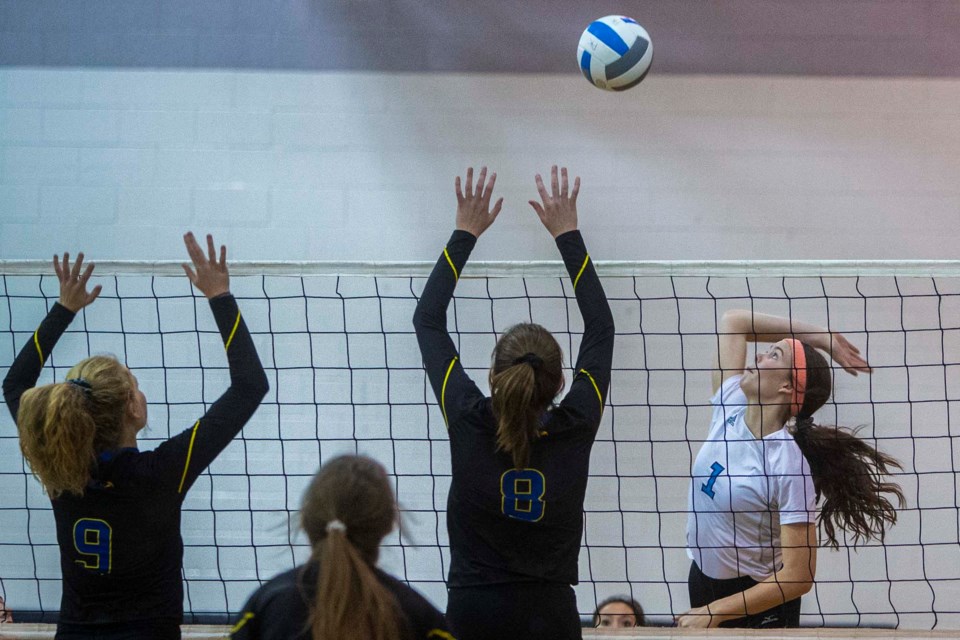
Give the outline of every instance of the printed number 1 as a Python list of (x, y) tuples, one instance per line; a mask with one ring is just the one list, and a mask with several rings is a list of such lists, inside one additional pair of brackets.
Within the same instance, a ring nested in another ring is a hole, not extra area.
[(77, 551), (83, 558), (74, 561), (87, 569), (102, 574), (109, 574), (112, 568), (112, 530), (109, 524), (103, 520), (86, 518), (76, 521), (74, 528), (74, 544)]
[(724, 471), (724, 467), (718, 462), (715, 462), (711, 465), (712, 473), (707, 482), (701, 485), (701, 490), (712, 499), (715, 498), (715, 493), (713, 488), (719, 475)]
[(545, 479), (542, 473), (535, 469), (510, 469), (501, 476), (501, 504), (502, 512), (509, 517), (532, 522), (539, 521), (543, 516), (546, 504), (542, 499), (545, 493)]

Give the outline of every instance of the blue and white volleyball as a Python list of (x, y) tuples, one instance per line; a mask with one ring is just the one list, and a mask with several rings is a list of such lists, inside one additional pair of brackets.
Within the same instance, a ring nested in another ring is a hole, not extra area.
[(584, 76), (595, 86), (605, 90), (620, 91), (634, 87), (642, 81), (649, 71), (653, 57), (653, 46), (649, 35), (644, 28), (631, 18), (613, 15), (601, 18), (591, 23), (582, 34), (578, 48), (578, 61)]

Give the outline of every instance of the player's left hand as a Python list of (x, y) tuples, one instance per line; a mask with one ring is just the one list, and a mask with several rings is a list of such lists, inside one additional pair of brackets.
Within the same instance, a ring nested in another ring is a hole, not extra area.
[(865, 358), (860, 355), (860, 350), (841, 334), (836, 332), (831, 332), (826, 337), (826, 344), (824, 350), (828, 352), (833, 360), (844, 368), (844, 370), (852, 375), (857, 376), (859, 372), (871, 374), (872, 370)]
[(722, 620), (717, 616), (711, 614), (708, 607), (704, 607), (694, 608), (683, 614), (675, 617), (675, 622), (678, 627), (693, 628), (710, 628), (718, 626)]
[(473, 168), (467, 168), (465, 188), (462, 188), (460, 176), (456, 176), (455, 185), (458, 204), (456, 218), (456, 228), (470, 233), (478, 238), (495, 221), (501, 210), (503, 198), (497, 200), (492, 210), (490, 208), (492, 193), (496, 180), (496, 172), (491, 175), (489, 182), (486, 182), (487, 168), (482, 166), (474, 191), (473, 176)]
[(84, 258), (84, 254), (80, 251), (75, 262), (71, 267), (69, 253), (65, 252), (61, 261), (59, 255), (54, 255), (53, 262), (54, 268), (60, 284), (60, 291), (59, 302), (62, 306), (75, 313), (92, 303), (99, 295), (102, 289), (101, 285), (95, 286), (92, 291), (87, 292), (87, 284), (94, 269), (94, 263), (88, 264), (86, 268), (82, 270)]

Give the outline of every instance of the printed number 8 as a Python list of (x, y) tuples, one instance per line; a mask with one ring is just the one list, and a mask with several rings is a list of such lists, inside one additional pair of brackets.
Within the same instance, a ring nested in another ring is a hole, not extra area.
[(77, 552), (86, 559), (75, 560), (76, 563), (80, 564), (86, 569), (103, 574), (109, 574), (112, 568), (112, 529), (107, 522), (97, 519), (79, 519), (74, 526), (74, 544)]
[(545, 493), (545, 479), (541, 472), (535, 469), (513, 469), (504, 473), (501, 477), (502, 512), (510, 517), (531, 522), (539, 521), (543, 516), (546, 505), (542, 499)]

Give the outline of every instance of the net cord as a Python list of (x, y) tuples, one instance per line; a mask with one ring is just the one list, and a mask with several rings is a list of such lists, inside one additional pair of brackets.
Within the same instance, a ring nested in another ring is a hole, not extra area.
[[(608, 277), (625, 276), (641, 277), (672, 276), (754, 277), (850, 277), (854, 276), (947, 277), (960, 277), (960, 260), (759, 260), (755, 261), (599, 261), (595, 263), (599, 275)], [(414, 261), (230, 261), (230, 268), (233, 275), (282, 276), (314, 276), (427, 277), (435, 262)], [(464, 277), (565, 277), (566, 269), (562, 261), (472, 261)], [(182, 275), (181, 261), (158, 261), (94, 260), (99, 275)], [(50, 275), (51, 269), (50, 260), (0, 260), (0, 272), (10, 275)]]

